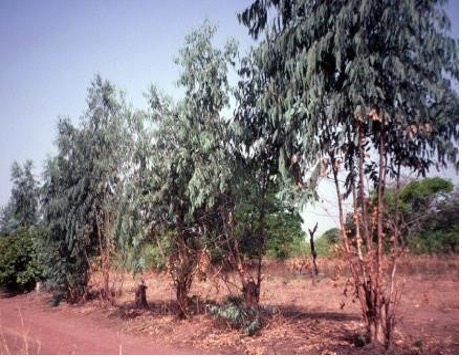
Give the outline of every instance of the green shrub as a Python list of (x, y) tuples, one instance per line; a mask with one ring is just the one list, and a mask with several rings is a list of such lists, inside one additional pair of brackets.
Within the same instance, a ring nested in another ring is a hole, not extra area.
[(277, 312), (273, 310), (275, 309), (263, 307), (256, 308), (246, 307), (244, 304), (244, 299), (242, 295), (237, 296), (229, 295), (224, 298), (222, 305), (214, 304), (210, 304), (206, 305), (208, 313), (218, 320), (224, 322), (234, 329), (240, 330), (248, 336), (252, 336), (258, 332), (263, 326), (265, 316), (271, 315)]
[(418, 254), (430, 254), (457, 253), (458, 251), (458, 232), (454, 231), (444, 230), (436, 230), (421, 234), (418, 236), (414, 236), (409, 239), (408, 247), (411, 253)]
[(319, 257), (330, 257), (334, 248), (335, 244), (333, 244), (326, 239), (322, 237), (316, 240), (315, 239), (315, 243), (316, 251)]
[(20, 291), (26, 291), (31, 290), (34, 286), (36, 281), (39, 280), (42, 274), (42, 268), (39, 262), (38, 256), (39, 250), (39, 245), (41, 233), (37, 229), (31, 228), (22, 228), (17, 230), (10, 235), (5, 237), (0, 237), (0, 286), (4, 287), (11, 290)]

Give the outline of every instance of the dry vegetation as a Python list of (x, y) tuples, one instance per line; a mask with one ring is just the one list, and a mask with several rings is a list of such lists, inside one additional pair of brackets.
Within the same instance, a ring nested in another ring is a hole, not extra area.
[[(316, 279), (312, 275), (309, 265), (299, 270), (300, 263), (291, 261), (284, 263), (266, 262), (261, 303), (271, 312), (265, 320), (265, 325), (255, 336), (249, 337), (241, 331), (233, 329), (224, 322), (214, 320), (206, 311), (206, 302), (220, 302), (225, 295), (238, 293), (233, 282), (236, 278), (229, 274), (224, 282), (221, 273), (211, 273), (206, 281), (194, 283), (191, 294), (190, 307), (192, 314), (187, 320), (179, 320), (174, 316), (177, 311), (174, 292), (165, 273), (147, 273), (142, 276), (148, 288), (149, 310), (136, 309), (133, 303), (136, 284), (130, 275), (115, 274), (113, 286), (116, 296), (114, 306), (103, 305), (97, 298), (87, 305), (69, 308), (82, 313), (99, 312), (110, 318), (111, 324), (117, 323), (124, 332), (151, 337), (155, 342), (182, 347), (194, 347), (208, 353), (249, 354), (360, 354), (386, 353), (379, 349), (365, 345), (364, 331), (358, 305), (354, 298), (346, 267), (338, 261), (328, 260), (319, 260), (320, 275)], [(405, 257), (399, 265), (401, 297), (394, 349), (387, 353), (425, 354), (457, 354), (459, 350), (458, 289), (458, 256), (438, 257)], [(97, 287), (99, 279), (96, 274), (92, 279), (93, 287)]]
[(10, 331), (8, 328), (8, 324), (0, 320), (0, 355), (21, 355), (40, 354), (41, 344), (39, 340), (34, 338), (30, 336), (29, 332), (29, 328), (25, 325), (21, 311), (18, 310), (18, 318), (21, 323), (21, 330), (18, 335), (18, 333), (14, 331)]

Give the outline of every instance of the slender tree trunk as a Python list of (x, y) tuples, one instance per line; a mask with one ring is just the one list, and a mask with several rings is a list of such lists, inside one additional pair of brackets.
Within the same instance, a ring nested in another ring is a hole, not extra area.
[[(371, 252), (372, 248), (372, 239), (371, 234), (369, 228), (369, 222), (368, 205), (365, 190), (364, 165), (364, 159), (365, 155), (364, 153), (363, 142), (362, 144), (364, 138), (361, 127), (361, 122), (357, 119), (357, 129), (359, 144), (359, 163), (358, 167), (359, 177), (359, 191), (358, 195), (362, 210), (362, 220), (363, 224), (362, 226), (365, 238), (366, 248), (367, 252)], [(355, 208), (356, 210), (356, 203)]]
[[(266, 243), (265, 220), (266, 209), (264, 204), (260, 206), (259, 221), (259, 248), (258, 257), (257, 278), (256, 287), (249, 287), (250, 292), (252, 292), (253, 296), (253, 301), (248, 303), (258, 305), (259, 303), (261, 289), (262, 275), (262, 263), (264, 251)], [(263, 185), (261, 196), (263, 200), (266, 198), (267, 190), (267, 182), (265, 179), (262, 185)]]
[(257, 307), (259, 299), (259, 289), (258, 285), (254, 280), (249, 274), (245, 263), (240, 254), (238, 239), (233, 235), (232, 242), (233, 240), (233, 245), (232, 250), (236, 267), (241, 283), (241, 287), (242, 293), (244, 297), (244, 304), (249, 307)]
[(195, 253), (191, 254), (188, 249), (188, 246), (185, 238), (181, 234), (178, 239), (176, 253), (173, 257), (174, 261), (171, 266), (170, 270), (173, 277), (176, 290), (176, 296), (179, 309), (179, 318), (183, 319), (188, 316), (188, 296), (194, 275), (195, 265)]
[(317, 253), (315, 249), (314, 236), (316, 231), (318, 227), (318, 223), (316, 223), (313, 229), (307, 229), (309, 230), (310, 238), (310, 247), (312, 256), (314, 272), (315, 276), (318, 276), (319, 271), (318, 268), (316, 260), (317, 256)]
[(377, 197), (378, 201), (377, 206), (377, 247), (376, 260), (377, 264), (376, 273), (376, 278), (374, 290), (374, 310), (375, 316), (373, 322), (374, 325), (371, 337), (371, 341), (379, 344), (383, 346), (386, 344), (385, 333), (386, 319), (384, 309), (385, 299), (382, 286), (383, 262), (383, 223), (383, 194), (385, 186), (385, 164), (386, 157), (384, 145), (384, 138), (383, 127), (381, 124), (381, 131), (379, 141), (379, 174), (377, 192)]
[(110, 297), (109, 292), (109, 256), (108, 239), (106, 235), (107, 231), (106, 226), (106, 214), (107, 213), (103, 212), (103, 217), (97, 218), (97, 232), (99, 245), (101, 265), (101, 269), (103, 278), (103, 282), (101, 290), (101, 296), (104, 301), (109, 301)]

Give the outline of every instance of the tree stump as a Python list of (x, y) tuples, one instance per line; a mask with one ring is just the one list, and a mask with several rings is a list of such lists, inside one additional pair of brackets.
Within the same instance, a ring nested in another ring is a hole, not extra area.
[(147, 309), (148, 305), (146, 295), (147, 286), (145, 285), (143, 281), (137, 286), (135, 293), (135, 304), (136, 308), (140, 308)]
[(252, 280), (248, 280), (245, 284), (243, 288), (244, 302), (247, 307), (254, 308), (258, 307), (259, 299), (259, 288), (257, 284)]

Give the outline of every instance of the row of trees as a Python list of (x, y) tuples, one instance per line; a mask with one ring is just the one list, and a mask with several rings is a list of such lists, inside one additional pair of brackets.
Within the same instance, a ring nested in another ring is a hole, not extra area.
[[(449, 81), (458, 78), (457, 42), (448, 36), (449, 23), (440, 1), (415, 2), (391, 1), (334, 1), (258, 0), (237, 16), (257, 43), (246, 56), (239, 57), (237, 45), (232, 40), (219, 49), (213, 45), (214, 27), (208, 23), (188, 36), (176, 62), (182, 70), (178, 83), (185, 91), (184, 99), (176, 102), (153, 87), (147, 95), (148, 111), (134, 110), (112, 83), (96, 77), (88, 91), (87, 109), (78, 127), (65, 118), (58, 121), (57, 154), (46, 162), (41, 190), (41, 212), (46, 234), (44, 243), (47, 266), (45, 273), (71, 302), (85, 298), (92, 261), (96, 260), (104, 276), (103, 298), (110, 299), (110, 277), (111, 259), (117, 250), (136, 272), (141, 267), (136, 259), (144, 241), (168, 237), (168, 265), (182, 317), (188, 316), (187, 297), (195, 275), (201, 271), (201, 264), (208, 255), (238, 272), (246, 305), (258, 307), (262, 272), (262, 260), (271, 232), (298, 225), (294, 204), (316, 199), (316, 184), (325, 175), (333, 180), (338, 199), (340, 232), (345, 257), (348, 262), (370, 340), (386, 346), (391, 345), (396, 305), (395, 269), (388, 274), (384, 270), (384, 254), (389, 252), (394, 269), (405, 229), (400, 226), (387, 227), (386, 190), (392, 180), (399, 187), (403, 170), (412, 170), (424, 176), (433, 164), (444, 166), (458, 161), (458, 98)], [(353, 199), (354, 240), (348, 233), (346, 199)], [(233, 115), (226, 118), (224, 114), (233, 96), (238, 101)], [(229, 74), (234, 68), (239, 76), (238, 87), (230, 88)], [(27, 204), (24, 198), (14, 198), (14, 202)], [(250, 260), (254, 260), (256, 270), (250, 270)], [(392, 201), (398, 206), (397, 194)]]

